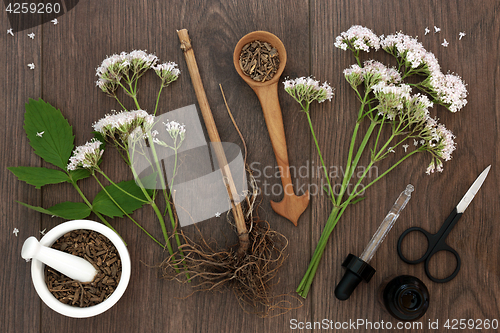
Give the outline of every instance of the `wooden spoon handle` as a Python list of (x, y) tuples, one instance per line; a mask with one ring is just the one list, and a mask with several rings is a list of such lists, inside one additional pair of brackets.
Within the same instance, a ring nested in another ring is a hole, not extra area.
[(252, 86), (261, 104), (272, 145), (280, 171), (282, 183), (285, 195), (293, 193), (291, 177), (289, 169), (289, 164), (285, 134), (282, 115), (278, 97), (278, 81), (268, 86), (260, 87)]

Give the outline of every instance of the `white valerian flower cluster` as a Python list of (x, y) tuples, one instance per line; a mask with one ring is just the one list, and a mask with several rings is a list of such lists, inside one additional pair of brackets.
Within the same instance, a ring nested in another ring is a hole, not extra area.
[(157, 130), (153, 131), (153, 142), (158, 145), (161, 146), (172, 149), (177, 152), (177, 151), (181, 146), (185, 138), (186, 129), (185, 125), (180, 123), (176, 121), (169, 121), (167, 118), (167, 122), (161, 122), (165, 126), (165, 130), (169, 135), (173, 142), (168, 143), (164, 141), (157, 139), (155, 135), (159, 134)]
[(427, 151), (431, 152), (432, 159), (425, 173), (429, 174), (443, 171), (443, 161), (447, 161), (451, 160), (453, 151), (456, 150), (455, 135), (442, 124), (439, 124), (436, 119), (428, 116), (426, 120), (425, 127), (421, 135), (425, 141), (423, 143)]
[(420, 68), (421, 69), (428, 74), (433, 74), (440, 71), (439, 63), (433, 53), (427, 51), (417, 39), (399, 32), (395, 34), (382, 38), (381, 43), (381, 47), (387, 52), (393, 55), (397, 58), (401, 58), (405, 63), (405, 65), (414, 69)]
[[(419, 151), (428, 151), (433, 157), (427, 169), (428, 174), (443, 171), (443, 162), (450, 160), (456, 146), (452, 132), (429, 115), (429, 109), (435, 104), (443, 105), (452, 112), (457, 112), (467, 104), (467, 87), (457, 74), (443, 74), (436, 58), (433, 53), (427, 51), (417, 39), (399, 32), (385, 37), (381, 36), (378, 40), (371, 30), (358, 26), (354, 26), (339, 36), (335, 45), (344, 50), (351, 50), (359, 63), (344, 70), (344, 76), (351, 86), (357, 91), (360, 84), (364, 83), (366, 96), (373, 94), (375, 98), (370, 98), (370, 110), (376, 110), (376, 114), (371, 112), (366, 113), (374, 120), (391, 123), (393, 135), (401, 135), (407, 133), (412, 133), (407, 138), (413, 138), (415, 147), (420, 143)], [(380, 48), (395, 57), (398, 63), (398, 69), (388, 67), (374, 60), (365, 61), (362, 66), (359, 60), (359, 50), (368, 51), (370, 47), (376, 50)], [(406, 84), (401, 81), (412, 74), (423, 76), (423, 80), (418, 83)], [(426, 94), (412, 94), (412, 87), (416, 87)], [(405, 154), (410, 145), (404, 144)], [(426, 28), (425, 32), (430, 34), (430, 30)], [(439, 28), (435, 27), (435, 32), (439, 32)], [(358, 92), (358, 98), (362, 98)]]
[(181, 141), (183, 141), (185, 137), (186, 129), (184, 124), (181, 124), (175, 121), (168, 121), (167, 123), (163, 123), (165, 126), (166, 131), (175, 142), (179, 137)]
[(157, 65), (152, 67), (155, 71), (162, 81), (162, 86), (164, 87), (168, 86), (171, 82), (173, 82), (177, 80), (180, 74), (180, 70), (177, 68), (177, 64), (174, 62), (168, 62), (166, 63), (159, 64)]
[(326, 82), (320, 85), (320, 82), (311, 77), (300, 77), (295, 79), (288, 79), (283, 82), (285, 91), (291, 95), (295, 100), (301, 104), (304, 102), (308, 105), (314, 101), (316, 101), (319, 103), (326, 101), (326, 100), (331, 101), (334, 95), (332, 87)]
[(411, 96), (411, 98), (407, 100), (405, 106), (407, 111), (408, 117), (408, 121), (413, 124), (420, 123), (423, 121), (426, 121), (429, 116), (429, 108), (433, 107), (433, 104), (426, 95), (418, 93)]
[(378, 110), (379, 115), (386, 115), (387, 119), (392, 120), (396, 117), (399, 111), (403, 110), (406, 101), (410, 99), (411, 86), (404, 84), (395, 85), (393, 84), (388, 84), (382, 81), (372, 87), (372, 90), (379, 103)]
[(138, 127), (149, 129), (154, 125), (154, 116), (149, 114), (143, 110), (134, 110), (132, 111), (123, 111), (116, 113), (109, 114), (95, 123), (93, 125), (94, 130), (102, 134), (107, 140), (109, 139), (113, 141), (120, 140), (119, 144), (126, 144), (129, 135)]
[[(450, 74), (442, 74), (439, 63), (433, 53), (426, 51), (424, 47), (416, 39), (398, 32), (397, 34), (388, 36), (382, 39), (381, 44), (383, 49), (387, 52), (404, 61), (405, 65), (410, 67), (414, 72), (428, 77), (417, 87), (428, 93), (433, 97), (435, 102), (445, 106), (452, 112), (456, 112), (463, 108), (467, 103), (467, 91), (466, 86), (458, 75)], [(446, 39), (443, 45), (447, 46)]]
[[(423, 46), (417, 39), (399, 32), (398, 33), (379, 38), (379, 46), (388, 53), (393, 55), (398, 61), (403, 72), (398, 76), (395, 69), (389, 69), (383, 65), (375, 61), (365, 61), (364, 66), (354, 65), (343, 71), (347, 81), (354, 87), (360, 84), (367, 79), (367, 73), (375, 73), (379, 72), (383, 79), (388, 83), (387, 75), (392, 76), (395, 84), (403, 78), (412, 74), (416, 74), (424, 76), (424, 80), (415, 86), (433, 97), (435, 103), (440, 104), (446, 107), (452, 112), (456, 112), (463, 108), (467, 103), (467, 89), (465, 84), (459, 76), (454, 74), (443, 74), (437, 59), (433, 53), (426, 50)], [(353, 26), (352, 28), (338, 36), (336, 40), (341, 41), (337, 46), (345, 50), (348, 49), (341, 44), (357, 36), (367, 36), (364, 40), (375, 40), (372, 34), (371, 30), (358, 26)], [(364, 82), (368, 87), (372, 84), (377, 84), (376, 79), (375, 82)], [(375, 50), (379, 47), (373, 47)]]
[(146, 71), (157, 63), (158, 59), (155, 55), (146, 53), (146, 51), (140, 50), (135, 50), (129, 53), (123, 52), (107, 57), (96, 70), (96, 75), (98, 79), (95, 84), (104, 92), (108, 94), (113, 94), (122, 79), (124, 78), (129, 81), (136, 79), (142, 75)]
[(342, 32), (340, 36), (337, 36), (334, 45), (339, 48), (343, 50), (351, 49), (353, 51), (357, 51), (361, 50), (369, 53), (370, 48), (377, 50), (380, 48), (380, 38), (369, 29), (365, 27), (358, 25), (354, 25), (345, 32)]
[[(172, 140), (166, 140), (168, 143), (157, 138), (160, 133), (156, 129), (151, 131), (151, 137), (148, 139), (152, 139), (153, 143), (163, 147), (172, 149), (176, 151), (180, 148), (183, 142), (186, 137), (186, 126), (174, 120), (169, 121), (167, 118), (167, 123), (163, 122), (166, 131)], [(144, 139), (149, 138), (145, 134)]]
[(349, 68), (345, 69), (343, 73), (346, 79), (351, 85), (354, 88), (364, 82), (366, 87), (369, 88), (381, 82), (388, 84), (398, 84), (401, 80), (401, 76), (395, 67), (389, 68), (380, 62), (373, 60), (364, 61), (363, 68), (356, 64), (353, 65)]
[(70, 157), (68, 166), (67, 167), (68, 170), (76, 170), (77, 168), (92, 169), (97, 168), (100, 159), (104, 151), (100, 149), (102, 143), (95, 138), (88, 142), (84, 145), (76, 147), (73, 152), (73, 156)]
[(435, 99), (448, 108), (452, 112), (456, 112), (463, 108), (467, 103), (466, 96), (467, 98), (467, 90), (466, 86), (458, 75), (454, 74), (447, 74), (445, 75), (441, 74), (437, 75), (431, 76), (429, 81), (429, 87), (431, 90), (431, 95), (434, 94)]

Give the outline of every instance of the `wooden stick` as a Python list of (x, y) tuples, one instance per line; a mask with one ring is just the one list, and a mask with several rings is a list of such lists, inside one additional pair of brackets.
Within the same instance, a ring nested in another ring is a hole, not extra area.
[(241, 204), (234, 201), (234, 197), (240, 196), (238, 195), (227, 161), (215, 123), (206, 95), (195, 58), (188, 32), (186, 29), (176, 31), (178, 35), (188, 68), (200, 108), (208, 134), (216, 155), (223, 177), (230, 200), (232, 209), (232, 213), (234, 217), (240, 242), (240, 246), (238, 250), (238, 254), (244, 254), (248, 248), (249, 244), (248, 231), (246, 227), (244, 216), (242, 211)]

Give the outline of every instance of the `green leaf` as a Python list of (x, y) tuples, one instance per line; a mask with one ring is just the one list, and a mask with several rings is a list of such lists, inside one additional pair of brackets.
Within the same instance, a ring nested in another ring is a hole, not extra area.
[[(134, 180), (124, 181), (117, 184), (120, 188), (141, 200), (138, 200), (125, 193), (114, 185), (109, 185), (105, 187), (105, 189), (113, 199), (127, 214), (131, 214), (136, 210), (140, 208), (145, 204), (146, 198), (140, 187), (136, 184)], [(92, 204), (95, 211), (112, 218), (115, 217), (122, 217), (125, 215), (116, 204), (112, 201), (104, 190), (101, 190), (94, 199)], [(152, 189), (147, 191), (151, 196)]]
[(69, 172), (70, 174), (71, 179), (75, 182), (76, 182), (79, 180), (84, 179), (90, 176), (90, 172), (86, 169), (77, 169)]
[(38, 189), (45, 185), (51, 184), (55, 184), (63, 182), (69, 181), (69, 178), (67, 174), (59, 170), (52, 169), (41, 167), (10, 167), (7, 169), (16, 175), (18, 179), (36, 187)]
[(35, 151), (35, 153), (46, 161), (66, 171), (68, 162), (74, 147), (73, 143), (74, 139), (72, 128), (59, 110), (40, 99), (38, 101), (30, 99), (26, 106), (24, 128), (32, 147)]
[(34, 206), (18, 201), (22, 205), (34, 210), (45, 214), (57, 216), (68, 220), (83, 219), (89, 216), (92, 210), (85, 204), (80, 202), (71, 202), (69, 201), (57, 204), (47, 209), (41, 208), (43, 207)]

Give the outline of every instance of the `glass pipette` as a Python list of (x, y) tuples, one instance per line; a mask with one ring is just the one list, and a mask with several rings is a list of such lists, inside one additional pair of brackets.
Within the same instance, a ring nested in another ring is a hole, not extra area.
[(409, 184), (406, 188), (400, 195), (389, 212), (384, 219), (359, 258), (350, 253), (341, 265), (347, 269), (342, 279), (337, 286), (335, 290), (335, 294), (338, 299), (343, 300), (348, 299), (361, 280), (368, 282), (375, 273), (375, 269), (368, 264), (379, 247), (384, 240), (402, 211), (408, 202), (414, 189), (413, 185)]
[(411, 197), (411, 194), (414, 190), (414, 186), (409, 183), (406, 188), (400, 195), (389, 212), (368, 244), (359, 258), (368, 264), (377, 250), (386, 237), (389, 232), (393, 226), (399, 215), (406, 205)]

